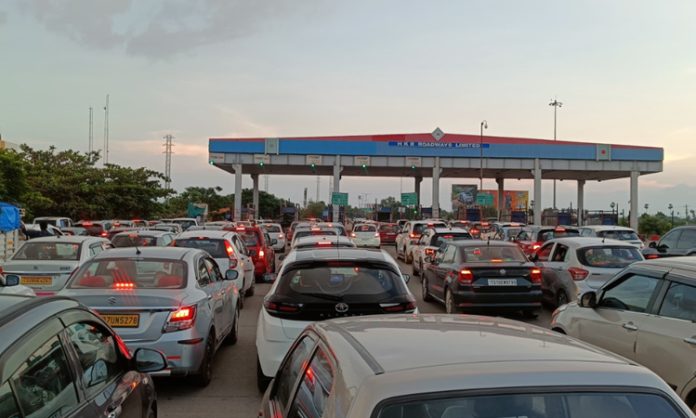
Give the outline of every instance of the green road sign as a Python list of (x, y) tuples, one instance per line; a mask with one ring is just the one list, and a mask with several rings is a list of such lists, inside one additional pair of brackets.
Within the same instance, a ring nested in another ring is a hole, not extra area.
[(333, 192), (332, 195), (332, 205), (337, 206), (348, 206), (348, 193)]
[(418, 203), (418, 198), (417, 193), (401, 193), (401, 201), (402, 205), (409, 206), (416, 206)]

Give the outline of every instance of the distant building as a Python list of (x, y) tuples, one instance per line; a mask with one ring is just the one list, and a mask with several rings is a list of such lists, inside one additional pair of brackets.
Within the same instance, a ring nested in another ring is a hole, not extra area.
[(0, 135), (0, 150), (9, 149), (17, 151), (20, 151), (20, 146), (17, 144), (9, 142), (2, 140), (2, 138)]

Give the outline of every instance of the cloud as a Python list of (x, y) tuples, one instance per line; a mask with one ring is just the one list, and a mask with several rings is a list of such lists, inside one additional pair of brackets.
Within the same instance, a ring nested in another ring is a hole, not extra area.
[(6, 12), (4, 12), (0, 11), (0, 25), (3, 25), (7, 20), (7, 16)]
[(162, 58), (191, 50), (200, 46), (238, 39), (273, 26), (278, 18), (285, 18), (289, 15), (314, 11), (316, 5), (325, 0), (307, 0), (299, 2), (295, 0), (252, 1), (244, 0), (156, 0), (145, 2), (130, 0), (64, 0), (60, 1), (30, 0), (22, 3), (22, 8), (52, 31), (66, 36), (75, 41), (93, 48), (121, 48), (133, 55), (155, 58)]
[[(164, 151), (164, 140), (124, 140), (112, 141), (110, 148), (112, 153), (116, 147), (122, 154), (131, 156), (140, 155), (162, 155)], [(175, 156), (188, 157), (201, 157), (207, 159), (208, 153), (207, 139), (200, 144), (196, 144), (174, 140), (173, 152)]]

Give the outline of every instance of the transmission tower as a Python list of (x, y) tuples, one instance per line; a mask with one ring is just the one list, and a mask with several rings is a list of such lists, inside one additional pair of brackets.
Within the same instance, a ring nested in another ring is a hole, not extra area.
[(164, 155), (165, 153), (165, 178), (166, 176), (165, 184), (165, 188), (168, 189), (170, 188), (171, 180), (171, 156), (173, 152), (172, 150), (173, 144), (172, 145), (173, 136), (169, 134), (164, 136), (165, 144), (163, 145), (165, 148)]

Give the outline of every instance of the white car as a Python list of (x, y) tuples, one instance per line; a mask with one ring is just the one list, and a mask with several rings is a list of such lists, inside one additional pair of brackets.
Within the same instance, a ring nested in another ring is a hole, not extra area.
[(6, 275), (17, 275), (20, 279), (20, 284), (30, 287), (37, 296), (50, 296), (64, 288), (71, 273), (94, 256), (112, 247), (110, 242), (105, 238), (85, 236), (71, 236), (35, 238), (25, 242), (15, 253), (12, 257), (1, 266), (2, 273)]
[(286, 242), (286, 238), (281, 225), (276, 223), (263, 223), (258, 225), (267, 232), (271, 239), (275, 239), (276, 243), (272, 247), (276, 253), (283, 253), (285, 250)]
[(351, 234), (351, 238), (357, 247), (379, 248), (381, 244), (380, 234), (377, 229), (377, 225), (373, 224), (364, 223), (364, 224), (355, 225)]
[(20, 277), (16, 275), (11, 275), (5, 276), (0, 273), (0, 295), (16, 295), (31, 296), (35, 296), (34, 292), (29, 286), (20, 285)]
[(352, 240), (344, 236), (324, 235), (313, 235), (311, 236), (301, 237), (295, 240), (294, 241), (292, 249), (299, 249), (314, 248), (314, 249), (335, 247), (346, 248), (355, 248), (356, 246)]
[(178, 235), (173, 245), (177, 247), (198, 248), (206, 251), (213, 257), (221, 271), (234, 270), (238, 271), (238, 278), (234, 281), (242, 296), (239, 301), (243, 307), (244, 296), (250, 296), (254, 294), (255, 288), (255, 272), (254, 265), (241, 237), (235, 232), (229, 231), (207, 230), (194, 230), (184, 232)]
[(420, 238), (423, 231), (427, 228), (446, 228), (447, 226), (446, 222), (431, 220), (424, 220), (420, 221), (408, 221), (397, 236), (395, 244), (397, 258), (403, 258), (407, 264), (411, 264), (413, 260), (412, 246), (417, 243)]
[(258, 359), (257, 366), (257, 381), (260, 391), (265, 388), (294, 340), (309, 323), (339, 317), (395, 313), (417, 313), (414, 297), (407, 287), (408, 275), (402, 275), (396, 262), (385, 251), (371, 251), (355, 248), (328, 248), (316, 250), (291, 251), (283, 263), (275, 281), (265, 298), (257, 321), (256, 346)]
[(644, 244), (634, 229), (628, 227), (609, 225), (592, 225), (588, 226), (579, 227), (580, 236), (587, 237), (596, 237), (619, 240), (630, 243), (642, 249), (646, 246)]

